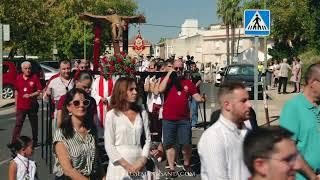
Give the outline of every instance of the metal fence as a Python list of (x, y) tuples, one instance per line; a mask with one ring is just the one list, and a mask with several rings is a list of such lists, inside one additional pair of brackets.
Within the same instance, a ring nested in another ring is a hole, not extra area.
[(52, 173), (53, 161), (52, 140), (52, 126), (53, 114), (54, 110), (52, 106), (52, 104), (51, 97), (48, 97), (48, 101), (41, 100), (41, 158), (44, 159), (49, 168), (49, 172), (50, 174)]

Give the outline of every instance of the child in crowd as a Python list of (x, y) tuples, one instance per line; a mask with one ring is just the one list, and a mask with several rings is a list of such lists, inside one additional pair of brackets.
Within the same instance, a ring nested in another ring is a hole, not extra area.
[(15, 158), (10, 162), (9, 169), (9, 180), (33, 180), (37, 179), (36, 176), (36, 165), (34, 160), (30, 159), (32, 155), (33, 151), (33, 144), (32, 139), (26, 136), (20, 136), (15, 143), (8, 145), (14, 154)]

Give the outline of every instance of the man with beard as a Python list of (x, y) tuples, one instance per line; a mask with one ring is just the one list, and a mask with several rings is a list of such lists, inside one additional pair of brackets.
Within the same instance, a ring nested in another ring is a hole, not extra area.
[(238, 82), (230, 82), (221, 85), (218, 92), (218, 98), (221, 108), (221, 113), (218, 121), (205, 131), (200, 138), (198, 145), (198, 151), (201, 162), (201, 179), (205, 180), (209, 180), (213, 179), (218, 180), (246, 180), (250, 175), (248, 170), (243, 162), (242, 147), (242, 143), (248, 130), (243, 122), (250, 118), (250, 109), (252, 106), (249, 100), (249, 96), (243, 84)]
[(15, 143), (19, 137), (23, 126), (24, 121), (27, 115), (28, 115), (32, 130), (33, 140), (34, 146), (37, 146), (38, 138), (38, 116), (37, 114), (39, 106), (37, 99), (41, 91), (41, 86), (39, 78), (35, 75), (31, 75), (31, 63), (28, 61), (24, 61), (21, 65), (22, 73), (17, 77), (15, 86), (16, 108), (16, 122), (12, 138), (12, 143)]
[[(57, 106), (61, 96), (65, 95), (68, 91), (72, 89), (74, 85), (73, 79), (70, 77), (71, 67), (71, 62), (67, 60), (61, 60), (59, 63), (60, 66), (59, 71), (59, 76), (51, 80), (47, 86), (44, 94), (44, 98), (47, 98), (47, 96), (51, 95), (52, 100), (54, 101), (54, 105)], [(51, 129), (55, 130), (57, 126), (57, 124), (56, 120), (57, 114), (56, 107), (55, 107), (53, 124), (52, 126), (53, 128)]]
[(183, 73), (184, 65), (182, 60), (174, 60), (173, 67), (162, 80), (159, 86), (159, 92), (164, 93), (163, 116), (163, 143), (166, 150), (167, 158), (169, 166), (169, 172), (167, 173), (170, 178), (173, 178), (177, 176), (177, 174), (174, 170), (174, 165), (176, 153), (175, 148), (176, 144), (182, 145), (182, 151), (183, 155), (184, 163), (183, 169), (188, 173), (194, 175), (193, 171), (190, 166), (190, 161), (192, 148), (191, 143), (191, 125), (190, 121), (189, 98), (192, 96), (196, 101), (200, 102), (204, 102), (205, 100), (197, 91), (197, 89), (191, 80), (185, 79), (183, 77)]
[(252, 175), (251, 180), (295, 180), (295, 172), (299, 169), (299, 165), (298, 160), (300, 157), (295, 145), (295, 143), (291, 138), (293, 135), (293, 133), (284, 128), (278, 127), (271, 127), (267, 128), (260, 128), (255, 131), (250, 132), (245, 138), (243, 145), (244, 159), (245, 163)]

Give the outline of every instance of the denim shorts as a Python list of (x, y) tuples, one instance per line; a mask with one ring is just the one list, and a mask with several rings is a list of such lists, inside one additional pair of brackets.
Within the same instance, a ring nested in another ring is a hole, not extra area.
[(163, 141), (164, 147), (167, 147), (169, 145), (175, 145), (177, 144), (182, 145), (191, 144), (191, 124), (190, 120), (164, 120), (162, 121), (163, 135)]

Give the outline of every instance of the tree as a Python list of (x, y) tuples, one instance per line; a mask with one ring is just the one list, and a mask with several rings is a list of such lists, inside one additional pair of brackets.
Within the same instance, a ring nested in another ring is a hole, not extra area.
[(226, 40), (227, 58), (227, 65), (230, 65), (230, 47), (229, 43), (230, 39), (230, 32), (229, 34), (230, 26), (230, 17), (228, 13), (227, 12), (228, 8), (229, 0), (219, 0), (217, 4), (217, 13), (218, 17), (222, 19), (223, 23), (226, 27)]
[(232, 34), (231, 39), (232, 37), (231, 48), (231, 54), (232, 58), (234, 57), (235, 47), (235, 29), (237, 28), (241, 21), (242, 13), (239, 6), (240, 2), (240, 0), (219, 0), (218, 3), (217, 7), (217, 11), (218, 17), (222, 19), (223, 23), (226, 27), (226, 34), (227, 40), (226, 44), (227, 50), (227, 63), (229, 66), (230, 62), (230, 26), (231, 28)]
[(239, 26), (242, 21), (242, 13), (241, 9), (239, 5), (240, 4), (240, 0), (232, 0), (230, 6), (231, 7), (227, 10), (230, 11), (226, 14), (230, 14), (231, 34), (231, 53), (232, 61), (235, 55), (235, 43), (236, 39), (235, 30)]
[[(275, 43), (273, 49), (269, 49), (269, 54), (275, 58), (279, 59), (286, 58), (290, 58), (299, 54), (305, 51), (309, 48), (316, 48), (318, 43), (320, 46), (320, 40), (319, 42), (320, 34), (319, 25), (317, 28), (317, 22), (319, 22), (320, 9), (319, 6), (320, 4), (318, 0), (280, 0), (282, 1), (274, 0), (267, 0), (267, 9), (270, 9), (271, 13), (271, 33), (270, 38), (272, 38)], [(263, 0), (252, 0), (244, 4), (244, 8), (249, 9), (261, 9), (263, 6)]]
[[(70, 59), (83, 57), (84, 37), (85, 36), (88, 42), (93, 42), (92, 24), (87, 22), (81, 21), (78, 16), (85, 11), (103, 15), (106, 14), (106, 9), (113, 8), (117, 10), (119, 14), (128, 15), (134, 15), (138, 5), (132, 0), (55, 0), (4, 0), (0, 0), (0, 22), (3, 23), (10, 24), (11, 34), (11, 42), (4, 45), (11, 47), (12, 55), (18, 50), (24, 54), (32, 54), (47, 58), (51, 57), (52, 47), (54, 43), (57, 45), (59, 58), (66, 58)], [(102, 37), (102, 44), (107, 44), (110, 38), (109, 33), (110, 29), (108, 25), (105, 25)], [(93, 48), (91, 43), (89, 43), (89, 47)], [(83, 29), (87, 29), (85, 33)]]

